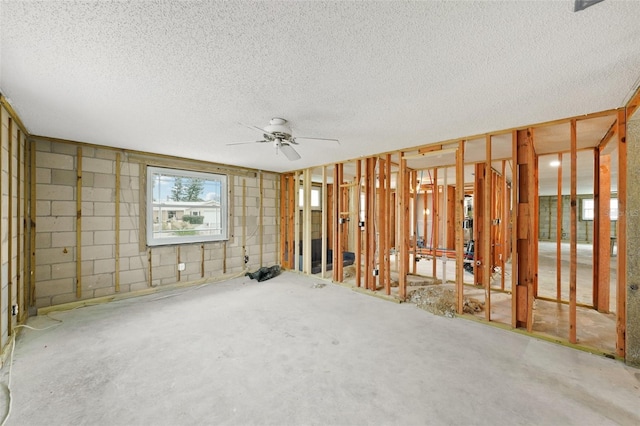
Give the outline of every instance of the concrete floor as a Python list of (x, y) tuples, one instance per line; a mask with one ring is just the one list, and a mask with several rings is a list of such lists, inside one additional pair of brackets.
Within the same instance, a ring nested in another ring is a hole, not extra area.
[[(245, 278), (51, 314), (61, 324), (45, 331), (24, 330), (17, 340), (12, 369), (13, 410), (8, 425), (232, 424), (247, 425), (356, 424), (485, 424), (489, 425), (556, 424), (640, 425), (640, 372), (617, 361), (462, 319), (451, 319), (432, 315), (409, 304), (395, 304), (311, 277), (288, 273), (260, 284)], [(50, 317), (32, 317), (28, 325), (42, 328), (56, 323)], [(2, 369), (6, 384), (8, 367)]]
[[(579, 344), (609, 353), (615, 353), (616, 341), (616, 281), (617, 259), (614, 255), (611, 259), (610, 296), (610, 313), (603, 314), (589, 308), (578, 306), (577, 311), (577, 335)], [(534, 332), (566, 340), (569, 336), (569, 318), (568, 305), (537, 299), (534, 306)], [(556, 295), (556, 242), (539, 241), (538, 296), (555, 299)], [(576, 299), (579, 304), (592, 305), (593, 278), (592, 273), (592, 244), (577, 244), (577, 290)], [(505, 324), (511, 324), (511, 294), (492, 290), (491, 311), (491, 320)], [(561, 300), (569, 302), (569, 243), (562, 243)], [(448, 259), (445, 266), (439, 258), (436, 263), (436, 278), (441, 283), (446, 271), (446, 279), (450, 282), (455, 282), (456, 260)], [(423, 259), (416, 263), (417, 275), (431, 277), (433, 273), (432, 259)], [(484, 290), (466, 286), (465, 295), (484, 301)], [(511, 291), (511, 263), (505, 265), (505, 291)], [(500, 288), (501, 273), (497, 272), (492, 282), (493, 288)], [(464, 278), (465, 284), (473, 284), (473, 275), (465, 271)], [(481, 319), (486, 315), (482, 312), (476, 315)]]

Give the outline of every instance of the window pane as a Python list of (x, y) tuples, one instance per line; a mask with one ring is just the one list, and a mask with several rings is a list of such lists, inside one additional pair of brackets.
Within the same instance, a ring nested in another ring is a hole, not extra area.
[(226, 221), (227, 213), (226, 188), (227, 176), (153, 167), (148, 167), (148, 223), (147, 240), (149, 245), (157, 245), (220, 240), (227, 239)]

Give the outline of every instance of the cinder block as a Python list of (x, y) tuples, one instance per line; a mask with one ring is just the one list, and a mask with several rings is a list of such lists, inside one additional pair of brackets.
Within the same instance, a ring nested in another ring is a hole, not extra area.
[(106, 245), (115, 244), (115, 232), (111, 230), (109, 231), (96, 231), (93, 233), (94, 239), (96, 245)]
[(140, 168), (138, 163), (134, 163), (123, 161), (121, 164), (121, 176), (126, 176), (139, 177), (140, 173)]
[(83, 276), (82, 281), (83, 289), (90, 289), (103, 288), (107, 287), (114, 288), (113, 273), (106, 273), (104, 274), (96, 274), (89, 276)]
[(82, 218), (82, 229), (88, 231), (113, 230), (114, 230), (114, 219), (111, 217), (106, 217), (91, 216)]
[(51, 298), (49, 297), (36, 297), (36, 308), (41, 308), (51, 306)]
[[(138, 243), (130, 243), (128, 244), (121, 241), (120, 246), (120, 256), (125, 257), (133, 257), (140, 256), (140, 252)], [(147, 252), (142, 252), (145, 259), (147, 258)]]
[(77, 203), (74, 201), (51, 201), (51, 216), (70, 216), (77, 217)]
[[(95, 158), (83, 158), (83, 170), (89, 171), (102, 174), (114, 175), (114, 168), (115, 162), (110, 160)], [(84, 151), (83, 154), (84, 157)]]
[(86, 276), (90, 276), (94, 274), (94, 260), (84, 260), (80, 263), (82, 263), (81, 268), (81, 274), (83, 277)]
[(86, 232), (84, 230), (81, 234), (81, 246), (84, 247), (90, 246), (94, 245), (94, 236), (93, 232)]
[(113, 245), (93, 245), (95, 246), (83, 247), (82, 252), (82, 258), (87, 260), (91, 259), (93, 260), (111, 258), (113, 257)]
[(71, 293), (75, 291), (75, 279), (71, 278), (66, 278), (64, 279), (60, 279), (47, 281), (37, 282), (36, 285), (36, 294), (40, 297), (53, 296), (67, 293)]
[(93, 216), (94, 214), (94, 202), (84, 201), (81, 204), (82, 212), (82, 216)]
[[(73, 293), (62, 294), (51, 297), (51, 305), (53, 306), (68, 303), (74, 302), (80, 300), (76, 296), (75, 289)], [(83, 293), (82, 299), (85, 299), (93, 297), (92, 291), (87, 295)]]
[(36, 249), (40, 249), (51, 248), (51, 240), (52, 234), (49, 232), (37, 232), (36, 235)]
[[(112, 273), (115, 271), (115, 259), (104, 259), (100, 260), (94, 260), (94, 274)], [(121, 267), (122, 265), (122, 258), (121, 260)]]
[(35, 143), (35, 148), (36, 152), (51, 152), (52, 148), (51, 146), (52, 144), (51, 142), (42, 140), (37, 140)]
[[(98, 297), (109, 296), (115, 294), (115, 286), (109, 286), (111, 287), (96, 288), (94, 291), (94, 297)], [(120, 287), (120, 292), (123, 293), (128, 292), (128, 289), (124, 290), (122, 284)]]
[(41, 216), (50, 216), (51, 214), (51, 201), (39, 200), (38, 200), (35, 205), (36, 209), (36, 217)]
[(47, 184), (36, 184), (36, 190), (37, 198), (40, 200), (74, 200), (75, 194), (75, 188), (70, 186)]
[(136, 191), (140, 189), (140, 180), (138, 177), (124, 176), (121, 175), (121, 192), (128, 191)]
[[(116, 157), (117, 151), (112, 150), (108, 149), (96, 149), (95, 154), (95, 158), (96, 158), (115, 161)], [(123, 154), (122, 156), (121, 154), (121, 161), (124, 157)]]
[(40, 265), (33, 269), (35, 269), (35, 276), (36, 282), (39, 282), (51, 280), (51, 265)]
[(51, 169), (47, 168), (36, 168), (36, 183), (41, 184), (51, 184)]
[(160, 258), (159, 263), (156, 264), (159, 266), (173, 265), (175, 267), (177, 263), (177, 258), (176, 253), (174, 248), (171, 252), (165, 251), (161, 252), (160, 254)]
[(171, 265), (161, 266), (153, 266), (153, 280), (159, 279), (160, 280), (164, 279), (169, 278), (175, 282), (177, 277), (177, 269), (175, 264)]
[(131, 292), (143, 290), (144, 290), (150, 287), (149, 286), (147, 282), (140, 282), (132, 284), (129, 287), (129, 291)]
[(111, 217), (115, 216), (115, 202), (94, 202), (94, 209), (95, 211), (94, 216), (109, 216)]
[[(139, 218), (136, 216), (120, 216), (120, 230), (136, 230), (136, 235), (139, 227)], [(130, 237), (130, 241), (137, 240), (137, 234), (133, 240)], [(121, 215), (123, 214), (123, 210), (121, 205)]]
[(93, 186), (97, 188), (115, 188), (116, 175), (111, 174), (94, 173), (94, 182), (95, 182)]
[(50, 232), (51, 248), (75, 247), (76, 243), (76, 232)]
[(113, 202), (114, 200), (115, 190), (110, 188), (83, 187), (83, 200), (90, 201)]
[(70, 263), (64, 263), (54, 264), (50, 266), (51, 270), (51, 280), (58, 280), (68, 278), (75, 278), (76, 274), (76, 262)]
[(74, 259), (74, 247), (67, 248), (67, 253), (64, 253), (64, 248), (39, 249), (36, 253), (36, 265), (47, 265), (58, 264), (68, 262), (72, 262)]
[(144, 288), (146, 288), (148, 279), (146, 275), (146, 270), (140, 269), (125, 271), (121, 271), (120, 276), (120, 280), (121, 284), (131, 284), (132, 291), (135, 283), (140, 283), (144, 284)]
[(66, 155), (62, 154), (38, 151), (36, 154), (36, 167), (44, 167), (52, 169), (74, 170), (74, 157), (70, 155)]
[[(60, 154), (69, 155), (75, 158), (77, 152), (78, 146), (74, 144), (68, 143), (56, 142), (51, 143), (51, 152)], [(83, 157), (88, 151), (89, 153), (90, 148), (84, 146), (83, 151)]]
[[(65, 170), (53, 169), (51, 173), (51, 183), (55, 185), (61, 185), (70, 186), (75, 188), (77, 184), (77, 172), (74, 170)], [(85, 183), (83, 177), (83, 184)]]

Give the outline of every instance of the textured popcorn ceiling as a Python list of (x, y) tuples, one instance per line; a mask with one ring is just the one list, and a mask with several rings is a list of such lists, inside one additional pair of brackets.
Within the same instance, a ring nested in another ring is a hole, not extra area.
[[(640, 2), (608, 0), (574, 14), (572, 0), (560, 1), (510, 2), (196, 2), (0, 2), (0, 90), (10, 100), (32, 134), (41, 135), (277, 171), (292, 170), (459, 137), (623, 106), (638, 84), (640, 73)], [(262, 136), (238, 122), (264, 127), (273, 116), (289, 119), (296, 135), (337, 138), (342, 142), (300, 141), (301, 160), (290, 162), (269, 144), (229, 146), (225, 143), (254, 140)]]

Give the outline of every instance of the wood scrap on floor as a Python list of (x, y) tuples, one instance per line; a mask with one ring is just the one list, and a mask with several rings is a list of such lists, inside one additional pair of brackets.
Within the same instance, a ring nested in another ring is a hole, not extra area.
[[(409, 295), (407, 302), (414, 303), (420, 308), (435, 314), (452, 318), (456, 312), (456, 295), (453, 289), (437, 285), (434, 285), (412, 291)], [(463, 312), (472, 314), (484, 311), (484, 303), (475, 298), (463, 297)]]

